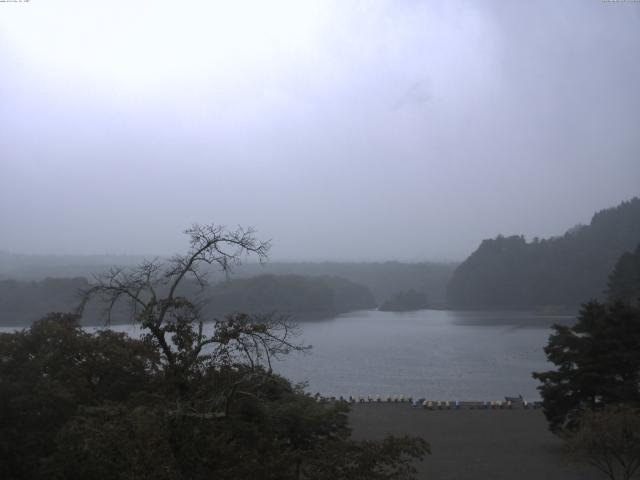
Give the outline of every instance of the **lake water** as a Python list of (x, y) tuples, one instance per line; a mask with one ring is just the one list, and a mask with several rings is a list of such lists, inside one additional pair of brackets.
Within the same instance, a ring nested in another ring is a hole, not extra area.
[(519, 394), (530, 400), (538, 399), (537, 382), (531, 376), (531, 372), (548, 370), (553, 366), (546, 361), (543, 349), (551, 332), (551, 323), (574, 323), (573, 317), (552, 317), (510, 312), (465, 312), (425, 310), (416, 312), (400, 313), (372, 311), (357, 312), (321, 322), (301, 324), (300, 342), (314, 345), (309, 355), (295, 354), (280, 363), (275, 369), (294, 381), (308, 381), (310, 392), (319, 392), (326, 395), (387, 395), (400, 394), (444, 400), (491, 400)]
[[(274, 365), (275, 370), (295, 382), (307, 381), (310, 393), (319, 392), (324, 395), (400, 395), (445, 400), (490, 400), (520, 394), (530, 400), (538, 400), (537, 383), (531, 376), (531, 372), (547, 370), (553, 366), (545, 360), (543, 348), (547, 342), (551, 323), (573, 323), (575, 318), (540, 316), (518, 312), (472, 312), (424, 310), (404, 313), (365, 311), (354, 312), (323, 321), (299, 323), (299, 343), (313, 345), (309, 354), (292, 354)], [(117, 330), (137, 334), (132, 326), (116, 326)]]

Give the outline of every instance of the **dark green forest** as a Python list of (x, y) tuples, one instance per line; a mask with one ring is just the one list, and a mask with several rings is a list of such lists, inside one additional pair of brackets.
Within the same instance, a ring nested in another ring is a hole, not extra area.
[(475, 252), (456, 269), (448, 286), (448, 303), (451, 308), (492, 308), (496, 309), (519, 308), (554, 309), (561, 308), (575, 311), (582, 302), (589, 299), (603, 299), (606, 293), (608, 276), (623, 253), (634, 250), (640, 242), (640, 198), (634, 198), (615, 207), (603, 210), (594, 215), (589, 225), (574, 227), (561, 236), (544, 239), (535, 239), (529, 242), (522, 236), (503, 236), (483, 241)]

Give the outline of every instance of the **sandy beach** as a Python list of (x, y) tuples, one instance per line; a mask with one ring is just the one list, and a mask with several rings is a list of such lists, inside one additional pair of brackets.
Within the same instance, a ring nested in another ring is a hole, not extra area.
[(350, 415), (350, 421), (355, 439), (380, 439), (387, 434), (421, 436), (431, 444), (432, 454), (417, 466), (420, 479), (439, 480), (479, 480), (483, 479), (500, 480), (597, 480), (605, 477), (589, 465), (579, 465), (570, 461), (563, 455), (562, 442), (548, 431), (546, 421), (541, 410), (509, 409), (501, 410), (428, 410), (401, 403), (371, 403), (353, 405)]

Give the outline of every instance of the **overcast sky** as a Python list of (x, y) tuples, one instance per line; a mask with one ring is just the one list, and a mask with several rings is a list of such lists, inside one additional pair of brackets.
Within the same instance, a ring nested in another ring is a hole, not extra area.
[(28, 3), (0, 3), (0, 249), (23, 253), (174, 253), (185, 249), (184, 228), (195, 222), (254, 226), (262, 239), (273, 239), (272, 260), (462, 260), (484, 239), (501, 233), (543, 237), (560, 234), (577, 223), (588, 223), (593, 212), (640, 194), (640, 2), (564, 1), (281, 1), (85, 1), (32, 0)]

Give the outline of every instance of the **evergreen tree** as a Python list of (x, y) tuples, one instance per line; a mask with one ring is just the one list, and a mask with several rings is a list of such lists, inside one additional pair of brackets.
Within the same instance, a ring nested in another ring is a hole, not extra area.
[(544, 350), (550, 362), (557, 366), (555, 370), (533, 373), (533, 377), (543, 382), (538, 388), (543, 399), (544, 412), (552, 430), (556, 432), (575, 429), (583, 412), (608, 406), (640, 407), (640, 308), (622, 303), (606, 304), (593, 301), (583, 305), (576, 324), (572, 326), (554, 325), (554, 330)]
[(619, 301), (632, 304), (630, 303), (640, 302), (640, 243), (634, 252), (626, 252), (621, 256), (616, 264), (612, 273), (609, 277), (608, 288), (608, 297), (610, 302), (614, 302)]

